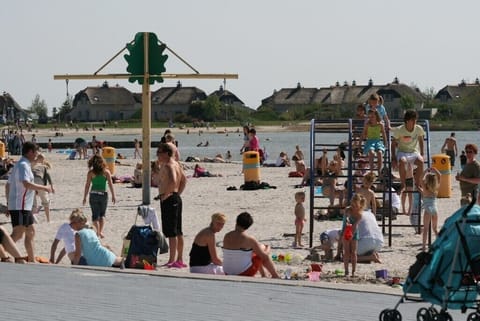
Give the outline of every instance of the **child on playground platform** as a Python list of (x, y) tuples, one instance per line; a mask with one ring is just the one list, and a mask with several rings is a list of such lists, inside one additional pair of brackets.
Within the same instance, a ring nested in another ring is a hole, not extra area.
[(385, 150), (386, 142), (386, 135), (384, 126), (381, 122), (380, 114), (375, 110), (369, 110), (368, 115), (368, 120), (365, 125), (362, 136), (362, 140), (366, 140), (364, 147), (364, 154), (369, 156), (370, 171), (373, 171), (373, 167), (375, 152), (377, 157), (377, 165), (378, 173), (381, 173), (383, 158), (383, 154)]
[(303, 247), (302, 241), (301, 241), (303, 229), (306, 219), (305, 209), (303, 204), (305, 200), (305, 192), (302, 191), (300, 192), (295, 193), (295, 199), (296, 203), (294, 212), (295, 216), (295, 224), (296, 230), (295, 235), (295, 239), (293, 243), (293, 247)]
[(438, 222), (438, 211), (436, 201), (439, 186), (440, 176), (440, 172), (435, 168), (432, 167), (427, 169), (424, 177), (422, 186), (418, 187), (422, 195), (423, 199), (424, 213), (422, 241), (422, 250), (426, 252), (426, 245), (428, 234), (430, 230), (430, 222), (433, 232), (438, 236), (438, 230), (437, 226)]
[(322, 180), (322, 191), (325, 196), (329, 197), (329, 201), (330, 207), (334, 207), (335, 197), (339, 197), (339, 206), (341, 207), (343, 206), (344, 190), (341, 188), (337, 188), (337, 177), (341, 171), (341, 166), (338, 161), (334, 160), (328, 163), (327, 167), (327, 151), (325, 148), (321, 160), (321, 169), (324, 176)]

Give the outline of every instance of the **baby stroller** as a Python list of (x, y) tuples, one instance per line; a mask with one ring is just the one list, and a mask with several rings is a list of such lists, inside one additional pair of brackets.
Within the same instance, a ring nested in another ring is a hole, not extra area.
[[(480, 288), (480, 206), (476, 205), (476, 197), (473, 197), (472, 203), (461, 208), (446, 220), (437, 238), (430, 248), (429, 252), (423, 252), (417, 255), (417, 261), (410, 267), (408, 277), (403, 287), (404, 295), (393, 309), (384, 309), (379, 316), (379, 321), (401, 321), (402, 317), (397, 308), (404, 300), (421, 301), (428, 301), (432, 305), (427, 308), (420, 308), (417, 313), (417, 321), (449, 321), (453, 320), (447, 309), (460, 309), (463, 314), (469, 309), (477, 310), (468, 315), (467, 321), (480, 320), (480, 310), (477, 298)], [(435, 309), (434, 305), (440, 305), (440, 310)], [(416, 296), (408, 297), (408, 294), (420, 294)]]

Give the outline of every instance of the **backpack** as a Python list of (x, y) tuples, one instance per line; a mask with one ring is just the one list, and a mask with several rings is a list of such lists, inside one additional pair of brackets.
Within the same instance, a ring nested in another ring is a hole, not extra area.
[(159, 237), (158, 232), (154, 231), (151, 226), (141, 226), (133, 225), (124, 239), (130, 240), (129, 248), (128, 249), (125, 266), (128, 268), (138, 268), (143, 269), (147, 266), (155, 266), (157, 262), (157, 256), (159, 248)]

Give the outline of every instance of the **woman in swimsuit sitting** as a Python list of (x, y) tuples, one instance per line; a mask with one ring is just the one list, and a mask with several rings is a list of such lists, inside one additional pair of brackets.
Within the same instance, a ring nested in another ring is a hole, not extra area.
[(269, 255), (270, 247), (259, 243), (254, 237), (247, 234), (246, 231), (253, 223), (253, 219), (249, 213), (243, 212), (237, 216), (235, 229), (225, 235), (223, 243), (223, 259), (224, 257), (223, 268), (226, 275), (254, 276), (258, 271), (264, 277), (266, 277), (265, 269), (270, 273), (272, 278), (280, 278)]
[(209, 226), (201, 230), (195, 237), (190, 253), (190, 272), (193, 273), (218, 274), (224, 274), (222, 265), (222, 261), (218, 256), (216, 250), (216, 246), (215, 233), (220, 232), (226, 222), (226, 218), (225, 214), (219, 213), (214, 213), (211, 218), (211, 222)]

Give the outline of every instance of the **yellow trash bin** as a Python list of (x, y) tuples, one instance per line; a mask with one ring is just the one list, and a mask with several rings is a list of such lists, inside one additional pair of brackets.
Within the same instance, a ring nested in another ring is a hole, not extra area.
[(102, 152), (102, 156), (105, 160), (107, 165), (107, 167), (112, 175), (114, 175), (115, 171), (115, 159), (116, 155), (115, 152), (115, 148), (111, 147), (103, 147)]
[(248, 151), (243, 153), (243, 169), (244, 179), (245, 183), (249, 182), (253, 182), (260, 183), (260, 162), (259, 153), (255, 151)]
[(450, 156), (443, 154), (437, 154), (432, 156), (432, 167), (436, 168), (440, 173), (440, 184), (438, 192), (437, 197), (444, 198), (451, 198), (451, 173)]
[(2, 142), (4, 141), (0, 141), (0, 158), (3, 159), (6, 157), (5, 146), (6, 145)]

